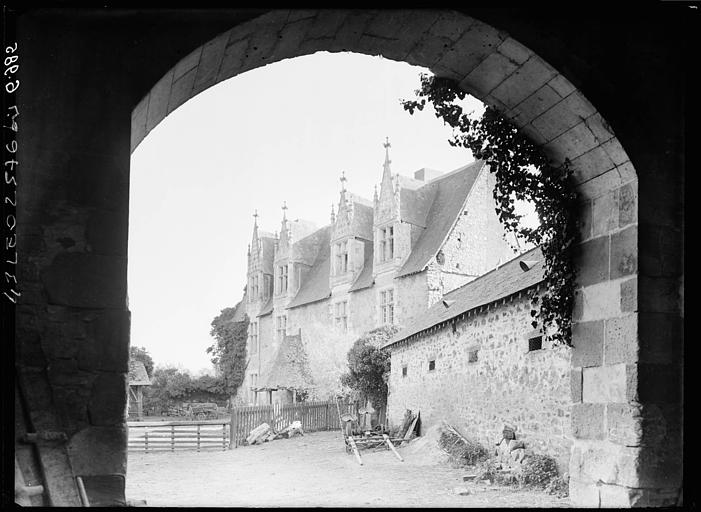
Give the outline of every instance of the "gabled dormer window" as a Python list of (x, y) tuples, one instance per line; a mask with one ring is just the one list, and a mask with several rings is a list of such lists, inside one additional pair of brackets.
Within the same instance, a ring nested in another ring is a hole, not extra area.
[(393, 226), (389, 226), (384, 228), (380, 228), (379, 231), (378, 237), (380, 241), (379, 254), (379, 261), (383, 262), (392, 260), (394, 256), (394, 239)]

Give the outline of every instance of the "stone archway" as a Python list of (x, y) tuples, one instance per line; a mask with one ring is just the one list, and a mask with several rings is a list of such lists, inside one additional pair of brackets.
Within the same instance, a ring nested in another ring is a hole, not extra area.
[[(280, 10), (268, 12), (237, 23), (176, 62), (131, 111), (131, 150), (168, 114), (207, 87), (243, 72), (282, 59), (322, 51), (349, 51), (372, 54), (427, 67), (437, 74), (458, 79), (467, 92), (501, 109), (556, 161), (571, 159), (581, 199), (582, 241), (579, 252), (580, 286), (575, 316), (572, 380), (572, 424), (575, 442), (570, 465), (572, 502), (583, 507), (673, 503), (681, 484), (681, 416), (678, 371), (681, 362), (680, 293), (681, 259), (676, 252), (681, 245), (681, 233), (667, 228), (679, 225), (675, 189), (661, 202), (646, 183), (645, 196), (640, 193), (639, 173), (604, 117), (567, 78), (530, 49), (498, 29), (462, 12), (425, 10), (409, 11)], [(21, 345), (20, 367), (46, 368), (58, 419), (74, 435), (70, 445), (73, 465), (95, 473), (88, 459), (100, 443), (113, 448), (117, 469), (124, 463), (119, 457), (123, 423), (119, 418), (128, 333), (128, 313), (122, 302), (125, 295), (125, 210), (128, 176), (124, 176), (124, 127), (120, 128), (119, 162), (109, 177), (96, 181), (102, 187), (115, 187), (86, 194), (53, 194), (38, 185), (52, 201), (49, 218), (29, 210), (24, 219), (24, 227), (41, 226), (43, 237), (74, 230), (72, 247), (27, 248), (30, 265), (40, 276), (31, 304), (46, 319), (39, 330), (29, 329), (29, 307), (24, 321), (20, 315), (18, 329), (25, 338), (37, 331), (41, 343)], [(49, 338), (64, 339), (80, 325), (96, 326), (88, 348), (73, 342), (74, 355), (66, 360)], [(71, 158), (53, 152), (49, 160), (70, 168)], [(120, 229), (123, 239), (103, 238), (104, 229)], [(655, 216), (641, 214), (648, 207), (660, 206)], [(120, 114), (135, 104), (121, 100)], [(84, 395), (65, 395), (66, 389), (82, 390)], [(104, 285), (111, 291), (106, 295), (94, 292)], [(86, 156), (84, 166), (101, 159)], [(107, 355), (89, 354), (101, 346)], [(108, 441), (95, 439), (106, 429)]]

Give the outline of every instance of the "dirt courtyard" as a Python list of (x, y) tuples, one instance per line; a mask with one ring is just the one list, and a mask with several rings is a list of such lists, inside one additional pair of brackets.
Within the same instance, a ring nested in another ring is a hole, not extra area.
[[(538, 492), (463, 483), (462, 478), (465, 471), (434, 463), (404, 447), (398, 448), (405, 460), (401, 462), (389, 450), (361, 452), (364, 465), (360, 466), (352, 455), (346, 454), (339, 431), (313, 433), (252, 446), (240, 447), (232, 450), (200, 452), (188, 451), (157, 453), (129, 453), (126, 493), (128, 499), (147, 501), (147, 506), (232, 507), (301, 507), (305, 506), (344, 507), (569, 507), (569, 501)], [(455, 492), (456, 487), (470, 489), (470, 495), (460, 495)]]

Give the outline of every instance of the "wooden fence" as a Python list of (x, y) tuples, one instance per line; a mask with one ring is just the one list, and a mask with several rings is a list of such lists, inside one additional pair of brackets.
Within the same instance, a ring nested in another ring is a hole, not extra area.
[(187, 450), (223, 450), (240, 446), (252, 430), (263, 423), (267, 423), (276, 431), (282, 430), (294, 421), (300, 421), (304, 432), (340, 429), (339, 410), (342, 414), (346, 412), (358, 415), (358, 403), (326, 401), (324, 402), (304, 402), (293, 404), (280, 404), (236, 407), (232, 409), (230, 419), (202, 421), (129, 422), (128, 451), (141, 451), (148, 452)]
[(349, 412), (357, 415), (358, 405), (352, 402), (339, 402), (338, 407), (335, 401), (327, 401), (323, 402), (304, 402), (293, 404), (280, 404), (236, 407), (232, 410), (231, 421), (231, 429), (230, 448), (234, 448), (242, 444), (252, 429), (263, 423), (267, 423), (276, 431), (283, 429), (294, 421), (300, 421), (304, 432), (311, 432), (325, 430), (341, 429), (338, 412), (339, 407), (342, 413)]
[(150, 452), (185, 450), (225, 450), (229, 448), (230, 436), (229, 419), (224, 420), (204, 421), (193, 422), (189, 421), (157, 422), (129, 422), (128, 450)]

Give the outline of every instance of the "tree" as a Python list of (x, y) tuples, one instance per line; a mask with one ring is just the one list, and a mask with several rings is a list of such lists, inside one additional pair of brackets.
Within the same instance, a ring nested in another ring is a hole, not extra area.
[(154, 372), (151, 386), (147, 386), (144, 395), (144, 407), (148, 409), (155, 409), (157, 413), (168, 409), (167, 408), (185, 400), (191, 390), (192, 384), (192, 379), (188, 372), (174, 367), (157, 367)]
[(130, 346), (130, 361), (139, 361), (143, 363), (149, 378), (153, 376), (154, 362), (151, 356), (145, 347)]
[(237, 322), (233, 320), (237, 307), (223, 309), (212, 321), (210, 335), (215, 339), (215, 343), (206, 349), (206, 352), (212, 356), (211, 361), (217, 368), (223, 379), (223, 387), (225, 392), (233, 396), (243, 382), (246, 368), (248, 316), (244, 316), (243, 320)]
[(364, 400), (369, 399), (375, 408), (381, 408), (386, 405), (388, 392), (387, 377), (390, 367), (390, 356), (388, 352), (381, 350), (381, 346), (393, 336), (400, 329), (396, 326), (384, 326), (368, 332), (356, 341), (348, 352), (348, 372), (341, 377), (341, 382), (360, 394)]

